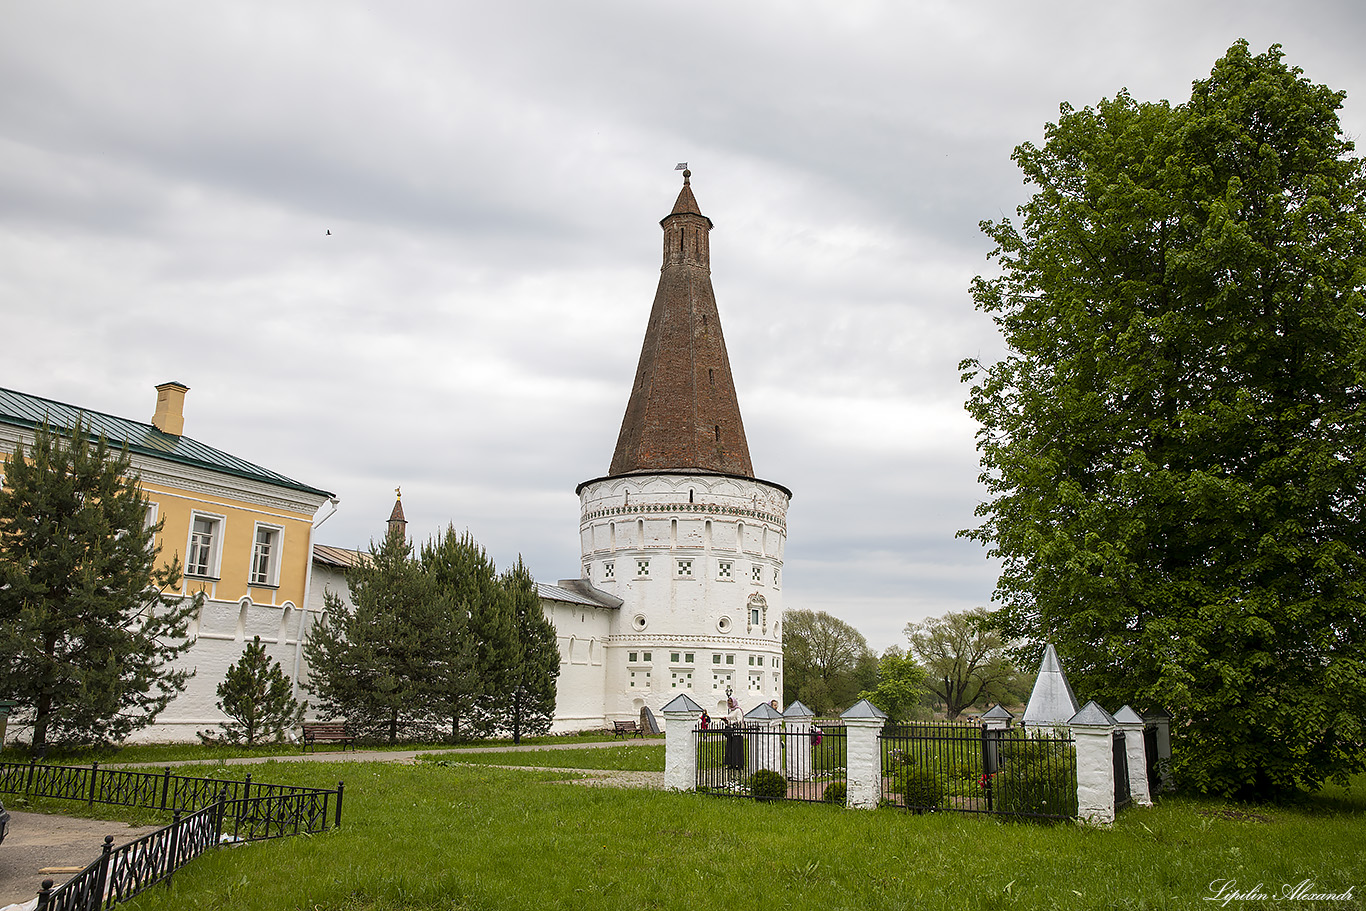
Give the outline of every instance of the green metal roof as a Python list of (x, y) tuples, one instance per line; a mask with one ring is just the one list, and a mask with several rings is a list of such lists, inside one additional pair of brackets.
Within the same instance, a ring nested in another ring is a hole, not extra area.
[(307, 485), (187, 437), (163, 433), (150, 424), (79, 408), (67, 404), (0, 387), (0, 423), (31, 429), (43, 423), (56, 428), (71, 428), (81, 421), (88, 425), (93, 437), (102, 436), (114, 446), (126, 445), (131, 453), (182, 464), (330, 498), (332, 493)]

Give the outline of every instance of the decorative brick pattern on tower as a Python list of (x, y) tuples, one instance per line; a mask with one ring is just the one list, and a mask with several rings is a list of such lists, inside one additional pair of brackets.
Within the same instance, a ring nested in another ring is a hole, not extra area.
[(750, 477), (754, 476), (710, 277), (709, 233), (713, 223), (701, 213), (690, 187), (690, 171), (684, 171), (684, 184), (671, 213), (660, 222), (664, 232), (663, 264), (635, 378), (609, 473), (613, 475), (670, 470), (695, 470)]

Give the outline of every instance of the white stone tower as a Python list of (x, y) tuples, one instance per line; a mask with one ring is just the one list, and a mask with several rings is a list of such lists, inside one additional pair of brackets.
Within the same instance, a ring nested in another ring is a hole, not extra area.
[(657, 712), (676, 695), (686, 694), (705, 707), (724, 710), (729, 687), (745, 709), (782, 697), (782, 571), (790, 490), (754, 476), (710, 279), (709, 244), (711, 221), (700, 213), (685, 169), (684, 184), (672, 212), (663, 219), (663, 264), (632, 391), (608, 476), (580, 483), (582, 574), (591, 585), (623, 601), (612, 620), (604, 658), (604, 709), (607, 720), (634, 719), (645, 705)]

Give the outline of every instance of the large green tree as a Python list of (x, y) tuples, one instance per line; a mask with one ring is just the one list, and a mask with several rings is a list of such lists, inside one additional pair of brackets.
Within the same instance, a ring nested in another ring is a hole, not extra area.
[(895, 646), (887, 650), (878, 661), (878, 677), (876, 685), (871, 689), (859, 693), (859, 698), (866, 699), (886, 713), (891, 722), (903, 722), (911, 720), (922, 713), (922, 704), (927, 691), (925, 669), (918, 664), (914, 658)]
[(878, 675), (878, 661), (863, 635), (852, 626), (827, 612), (806, 610), (784, 611), (783, 626), (783, 653), (784, 703), (800, 700), (821, 715), (845, 709), (857, 701), (860, 692), (875, 687)]
[(455, 614), (448, 613), (442, 647), (450, 668), (443, 694), (445, 710), (453, 738), (490, 735), (507, 717), (506, 710), (515, 685), (514, 670), (519, 653), (516, 619), (512, 604), (498, 578), (496, 566), (468, 530), (457, 534), (453, 525), (422, 548), (422, 566), (435, 588), (441, 592)]
[(925, 686), (944, 706), (948, 719), (957, 719), (967, 708), (990, 700), (1001, 701), (1014, 695), (1012, 687), (1019, 675), (1007, 654), (1005, 643), (999, 631), (992, 627), (985, 609), (950, 613), (918, 623), (908, 623), (905, 630), (911, 653), (925, 670)]
[(1336, 116), (1344, 96), (1285, 66), (1279, 47), (1257, 56), (1239, 41), (1182, 104), (1138, 103), (1125, 93), (1078, 111), (1065, 105), (1040, 148), (1026, 142), (1013, 155), (1035, 192), (1013, 221), (984, 222), (1002, 270), (972, 286), (977, 306), (994, 317), (1010, 350), (995, 364), (963, 363), (989, 500), (979, 509), (984, 523), (969, 532), (1001, 560), (996, 621), (1008, 636), (1054, 641), (1078, 692), (1108, 705), (1165, 706), (1174, 714), (1176, 771), (1198, 791), (1253, 795), (1315, 785), (1366, 767), (1366, 560), (1366, 333), (1362, 324), (1366, 281), (1366, 175)]
[(186, 637), (188, 623), (201, 601), (172, 595), (181, 578), (179, 562), (160, 563), (154, 541), (162, 525), (147, 524), (148, 508), (126, 450), (112, 451), (104, 439), (92, 440), (89, 428), (79, 425), (64, 431), (38, 426), (32, 447), (19, 446), (3, 467), (4, 476), (0, 494), (0, 696), (18, 701), (18, 718), (33, 722), (32, 745), (40, 752), (48, 742), (116, 741), (152, 722), (184, 685), (191, 672), (173, 669), (172, 662), (194, 643)]
[(512, 607), (517, 634), (516, 660), (510, 682), (512, 686), (505, 713), (504, 727), (511, 731), (515, 743), (525, 734), (543, 734), (549, 731), (556, 703), (556, 682), (560, 672), (560, 657), (554, 625), (546, 618), (534, 580), (519, 555), (517, 563), (500, 577), (500, 583)]
[(343, 718), (360, 734), (396, 741), (400, 735), (422, 734), (431, 717), (433, 657), (443, 654), (445, 618), (452, 610), (413, 555), (411, 544), (399, 533), (390, 533), (347, 573), (353, 608), (332, 592), (325, 593), (325, 614), (322, 622), (313, 628), (304, 647), (311, 673), (306, 687), (315, 695), (326, 718)]

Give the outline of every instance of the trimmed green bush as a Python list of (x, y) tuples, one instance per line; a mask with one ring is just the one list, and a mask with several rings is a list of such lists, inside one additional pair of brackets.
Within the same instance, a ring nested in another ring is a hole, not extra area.
[(823, 792), (822, 799), (825, 802), (842, 805), (846, 804), (847, 800), (847, 786), (845, 782), (832, 782), (826, 786)]
[(927, 769), (919, 767), (906, 767), (896, 776), (894, 790), (903, 797), (906, 807), (914, 809), (934, 809), (940, 806), (943, 798), (944, 790), (943, 784), (935, 774)]
[(768, 800), (784, 798), (787, 793), (787, 781), (783, 775), (777, 771), (766, 769), (760, 769), (754, 773), (750, 781), (750, 791), (755, 798)]

